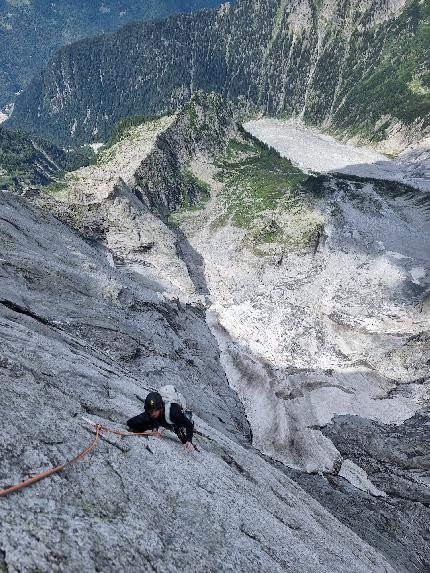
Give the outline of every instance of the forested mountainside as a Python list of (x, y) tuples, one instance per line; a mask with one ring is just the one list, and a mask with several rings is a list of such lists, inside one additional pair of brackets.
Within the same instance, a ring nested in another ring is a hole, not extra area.
[(111, 32), (130, 22), (143, 19), (161, 18), (177, 12), (184, 12), (213, 7), (220, 3), (218, 0), (112, 0), (105, 1), (80, 0), (0, 0), (0, 108), (14, 99), (16, 92), (20, 91), (31, 79), (35, 73), (43, 67), (53, 52), (60, 47), (86, 37)]
[(90, 148), (85, 151), (66, 151), (38, 137), (31, 137), (24, 133), (0, 127), (0, 189), (23, 189), (29, 185), (46, 185), (54, 182), (67, 171), (73, 170), (89, 163), (94, 154)]
[(390, 138), (399, 149), (421, 138), (429, 129), (430, 108), (429, 41), (430, 0), (408, 0), (397, 2), (350, 0), (299, 0), (293, 3), (282, 0), (240, 0), (235, 6), (224, 5), (213, 11), (174, 16), (161, 21), (133, 24), (112, 35), (81, 41), (59, 51), (46, 68), (18, 98), (10, 124), (67, 144), (106, 140), (116, 120), (134, 113), (157, 114), (169, 111), (185, 101), (197, 89), (217, 91), (240, 104), (241, 110), (249, 108), (280, 116), (301, 115), (305, 121), (375, 142)]

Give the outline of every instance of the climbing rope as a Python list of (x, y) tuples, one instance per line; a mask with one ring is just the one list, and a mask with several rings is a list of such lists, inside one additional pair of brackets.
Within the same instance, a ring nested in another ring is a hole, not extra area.
[(102, 432), (112, 433), (116, 435), (123, 436), (137, 435), (156, 436), (161, 437), (161, 433), (156, 431), (154, 432), (143, 432), (139, 433), (129, 432), (124, 432), (119, 430), (108, 428), (100, 424), (94, 422), (84, 417), (85, 421), (96, 427), (96, 434), (94, 439), (90, 445), (79, 453), (74, 457), (63, 464), (54, 467), (31, 478), (9, 487), (5, 489), (0, 490), (0, 497), (8, 495), (54, 474), (64, 470), (67, 467), (81, 460), (95, 449), (99, 441)]

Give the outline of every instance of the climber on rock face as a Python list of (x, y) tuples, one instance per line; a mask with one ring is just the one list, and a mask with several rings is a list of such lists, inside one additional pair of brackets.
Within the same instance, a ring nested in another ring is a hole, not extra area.
[(191, 419), (191, 412), (185, 410), (186, 405), (184, 397), (171, 385), (160, 388), (159, 392), (151, 392), (146, 396), (145, 403), (145, 411), (127, 421), (128, 427), (134, 432), (144, 432), (150, 430), (155, 430), (162, 426), (174, 432), (188, 451), (195, 450), (192, 441), (194, 429), (194, 425)]

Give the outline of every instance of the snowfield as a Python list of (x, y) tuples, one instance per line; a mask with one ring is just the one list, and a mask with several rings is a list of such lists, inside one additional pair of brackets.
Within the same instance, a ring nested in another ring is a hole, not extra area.
[(297, 120), (280, 121), (276, 119), (266, 118), (248, 122), (243, 125), (250, 133), (275, 149), (305, 171), (312, 171), (320, 173), (334, 172), (365, 177), (397, 181), (404, 183), (425, 191), (430, 191), (430, 141), (423, 141), (420, 145), (405, 151), (395, 160), (373, 150), (339, 142), (331, 136), (305, 126)]

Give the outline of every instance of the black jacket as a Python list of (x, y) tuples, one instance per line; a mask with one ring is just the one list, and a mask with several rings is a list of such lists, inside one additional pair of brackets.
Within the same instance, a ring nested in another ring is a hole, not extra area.
[(182, 443), (191, 442), (193, 437), (194, 425), (188, 417), (184, 413), (180, 405), (172, 402), (170, 409), (170, 418), (173, 423), (172, 424), (168, 424), (165, 418), (164, 409), (158, 418), (152, 418), (145, 412), (142, 413), (128, 420), (127, 424), (130, 429), (135, 432), (143, 432), (157, 429), (162, 426), (176, 433)]

